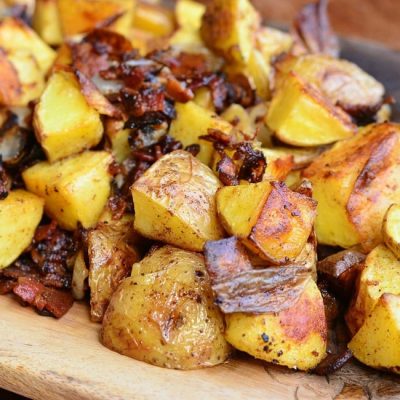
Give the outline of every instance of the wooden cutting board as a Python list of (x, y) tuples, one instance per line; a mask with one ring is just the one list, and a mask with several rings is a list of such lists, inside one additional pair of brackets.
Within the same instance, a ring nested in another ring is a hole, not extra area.
[(87, 305), (75, 304), (72, 310), (60, 320), (38, 316), (32, 309), (20, 307), (11, 297), (3, 296), (0, 301), (0, 387), (16, 392), (36, 400), (153, 400), (157, 399), (192, 400), (218, 399), (285, 400), (316, 400), (333, 399), (342, 392), (338, 399), (400, 399), (400, 381), (395, 377), (354, 365), (348, 365), (342, 371), (327, 378), (291, 371), (252, 360), (244, 356), (237, 356), (226, 364), (208, 369), (186, 372), (162, 369), (145, 364), (109, 351), (100, 344), (98, 339), (99, 325), (89, 322)]

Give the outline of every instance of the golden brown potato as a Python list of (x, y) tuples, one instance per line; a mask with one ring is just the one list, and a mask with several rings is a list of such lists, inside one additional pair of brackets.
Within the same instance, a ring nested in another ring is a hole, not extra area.
[(135, 0), (57, 0), (61, 25), (64, 37), (68, 37), (89, 31), (96, 27), (115, 19), (112, 24), (107, 24), (107, 28), (115, 31), (124, 35), (128, 33), (131, 25), (135, 3)]
[(32, 23), (35, 30), (44, 41), (48, 44), (54, 46), (60, 45), (63, 40), (59, 16), (57, 5), (57, 0), (35, 0), (35, 9)]
[(114, 294), (104, 317), (101, 338), (103, 344), (108, 348), (139, 360), (163, 367), (178, 369), (192, 369), (211, 366), (225, 362), (230, 349), (224, 338), (224, 325), (222, 316), (213, 302), (213, 295), (202, 255), (181, 250), (171, 246), (165, 246), (152, 252), (138, 264), (134, 265), (132, 277), (125, 279)]
[(367, 365), (375, 368), (387, 370), (399, 374), (400, 370), (400, 296), (392, 294), (384, 293), (379, 299), (376, 305), (366, 318), (364, 323), (352, 339), (348, 345), (353, 354), (358, 360)]
[(110, 301), (111, 297), (123, 279), (130, 275), (133, 263), (139, 260), (139, 256), (137, 252), (131, 244), (132, 239), (134, 235), (133, 230), (133, 216), (126, 215), (118, 220), (111, 220), (98, 223), (96, 227), (88, 233), (87, 240), (89, 263), (89, 278), (91, 314), (92, 321), (101, 322)]
[(23, 251), (30, 245), (37, 227), (42, 217), (44, 201), (40, 197), (23, 190), (14, 190), (9, 192), (8, 196), (4, 199), (0, 200), (0, 269), (7, 267), (18, 258)]
[(400, 193), (399, 177), (400, 173), (400, 129), (397, 124), (386, 123), (369, 126), (352, 139), (337, 144), (332, 148), (321, 155), (303, 172), (303, 176), (307, 178), (313, 183), (314, 197), (318, 202), (318, 214), (316, 222), (317, 239), (320, 243), (347, 248), (361, 244), (366, 251), (370, 250), (382, 241), (381, 227), (384, 216), (389, 206), (398, 200)]
[(177, 23), (180, 28), (189, 31), (199, 31), (201, 26), (203, 16), (205, 12), (205, 6), (197, 1), (189, 0), (177, 0), (175, 10), (175, 14)]
[(177, 116), (172, 122), (169, 131), (169, 135), (182, 142), (183, 146), (188, 146), (192, 144), (200, 144), (200, 151), (197, 156), (204, 164), (209, 165), (211, 161), (214, 150), (211, 142), (199, 138), (200, 136), (207, 135), (209, 129), (216, 129), (228, 134), (229, 134), (232, 129), (232, 125), (213, 112), (202, 107), (193, 102), (190, 101), (186, 103), (178, 103), (175, 105)]
[(354, 135), (356, 128), (353, 124), (350, 117), (341, 108), (337, 107), (312, 86), (295, 73), (291, 71), (286, 77), (283, 83), (276, 90), (274, 94), (265, 120), (267, 125), (275, 134), (279, 139), (285, 143), (296, 146), (317, 146), (327, 144), (348, 138)]
[(223, 226), (229, 234), (240, 238), (245, 245), (257, 255), (273, 264), (281, 265), (295, 260), (303, 249), (312, 231), (316, 212), (316, 204), (311, 198), (290, 190), (282, 183), (265, 181), (260, 183), (235, 186), (227, 186), (219, 190), (216, 197), (218, 214)]
[(109, 173), (109, 166), (112, 161), (111, 155), (104, 151), (93, 152), (89, 151), (54, 163), (42, 162), (36, 164), (23, 172), (23, 179), (28, 190), (44, 198), (45, 202), (45, 211), (50, 217), (55, 219), (64, 229), (75, 230), (79, 221), (85, 228), (89, 228), (96, 224), (109, 197), (111, 177)]
[(275, 314), (253, 314), (235, 313), (226, 315), (226, 340), (239, 350), (246, 352), (259, 359), (273, 363), (303, 370), (308, 370), (313, 368), (326, 356), (327, 334), (324, 306), (321, 294), (315, 282), (309, 278), (307, 286), (297, 302), (292, 307)]
[(53, 74), (50, 78), (37, 106), (35, 108), (33, 124), (35, 131), (36, 138), (43, 148), (47, 156), (48, 160), (52, 163), (66, 157), (73, 155), (96, 145), (100, 142), (103, 132), (103, 126), (98, 112), (88, 104), (80, 89), (79, 84), (73, 74), (68, 72), (60, 71)]
[(276, 86), (280, 86), (287, 76), (290, 71), (297, 74), (308, 83), (319, 89), (332, 103), (338, 105), (355, 117), (361, 117), (375, 114), (381, 106), (383, 97), (385, 91), (383, 85), (351, 62), (320, 54), (311, 54), (298, 57), (287, 57), (277, 64)]
[(385, 215), (383, 223), (382, 232), (383, 238), (385, 243), (387, 247), (391, 249), (394, 254), (400, 259), (400, 204), (392, 204), (389, 208)]
[(255, 31), (260, 27), (260, 17), (259, 15), (248, 0), (215, 0), (207, 4), (206, 11), (203, 17), (201, 29), (201, 35), (206, 45), (212, 50), (224, 57), (227, 61), (242, 64), (247, 64), (250, 58), (255, 42)]
[(215, 194), (221, 184), (210, 169), (195, 158), (190, 153), (183, 151), (175, 151), (162, 157), (136, 181), (132, 187), (132, 193), (136, 216), (134, 224), (136, 230), (145, 237), (175, 245), (185, 249), (201, 252), (205, 241), (220, 239), (224, 234), (217, 218), (215, 200)]
[(43, 74), (47, 72), (51, 66), (55, 58), (56, 53), (44, 42), (41, 39), (31, 28), (19, 19), (9, 17), (0, 21), (0, 47), (7, 52), (14, 53), (22, 52), (31, 54), (37, 62)]
[(280, 55), (280, 54), (288, 52), (291, 48), (293, 44), (293, 39), (290, 34), (277, 29), (275, 29), (268, 27), (261, 27), (256, 34), (256, 48), (260, 51), (264, 58), (268, 63), (272, 62), (274, 58)]
[(146, 2), (139, 1), (134, 9), (133, 22), (134, 28), (150, 33), (155, 36), (168, 36), (174, 31), (175, 27), (174, 15), (172, 11), (159, 5), (146, 3)]
[(71, 284), (72, 288), (71, 288), (74, 299), (79, 300), (83, 300), (85, 297), (88, 284), (87, 285), (87, 280), (89, 276), (89, 271), (86, 265), (84, 254), (82, 250), (80, 250), (77, 255), (75, 261), (73, 269), (72, 283)]
[(359, 279), (357, 293), (346, 315), (346, 322), (353, 336), (363, 324), (365, 320), (374, 308), (382, 294), (387, 293), (400, 295), (400, 262), (388, 248), (383, 245), (378, 245), (367, 257), (365, 261), (365, 265), (362, 271)]

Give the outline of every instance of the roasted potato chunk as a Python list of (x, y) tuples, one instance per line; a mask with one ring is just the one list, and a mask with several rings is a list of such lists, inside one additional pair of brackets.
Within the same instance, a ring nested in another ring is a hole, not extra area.
[(45, 42), (50, 45), (59, 45), (62, 43), (63, 39), (60, 22), (57, 4), (57, 0), (36, 0), (35, 5), (35, 9), (33, 17), (33, 27), (35, 30), (43, 40)]
[(312, 164), (303, 172), (303, 176), (312, 182), (314, 191), (314, 197), (318, 202), (318, 214), (316, 222), (316, 230), (318, 241), (323, 244), (339, 246), (346, 248), (361, 244), (365, 251), (369, 251), (382, 241), (381, 227), (384, 216), (389, 206), (398, 200), (400, 193), (399, 177), (400, 171), (400, 130), (399, 125), (388, 123), (369, 126), (352, 139), (339, 143), (316, 158)]
[(303, 249), (312, 231), (316, 212), (316, 204), (311, 198), (290, 190), (282, 183), (265, 181), (260, 183), (235, 186), (227, 186), (219, 190), (216, 197), (218, 214), (224, 227), (229, 234), (240, 238), (247, 247), (262, 258), (273, 264), (281, 265), (295, 260)]
[(47, 72), (51, 66), (54, 60), (56, 55), (55, 51), (42, 41), (40, 37), (27, 25), (21, 21), (21, 20), (9, 17), (0, 21), (0, 47), (7, 52), (15, 53), (20, 51), (31, 54), (37, 62), (44, 75)]
[(82, 250), (80, 250), (77, 255), (75, 261), (73, 269), (73, 273), (71, 287), (72, 285), (72, 292), (74, 299), (79, 300), (84, 300), (86, 293), (87, 286), (88, 288), (87, 280), (89, 276), (89, 271), (87, 266), (85, 260), (84, 254)]
[(225, 334), (227, 341), (239, 350), (246, 352), (259, 359), (281, 365), (302, 370), (308, 370), (313, 368), (326, 356), (327, 338), (327, 330), (323, 300), (316, 283), (311, 278), (296, 304), (287, 309), (275, 314), (253, 314), (237, 313), (225, 315), (227, 325)]
[(131, 242), (134, 236), (133, 227), (133, 216), (126, 215), (118, 220), (111, 220), (103, 222), (99, 222), (95, 228), (88, 233), (87, 242), (89, 261), (89, 278), (91, 314), (92, 321), (101, 322), (110, 301), (112, 295), (124, 278), (130, 275), (132, 266), (140, 257)]
[(350, 117), (338, 107), (337, 107), (326, 98), (317, 90), (306, 82), (297, 74), (290, 72), (281, 86), (279, 86), (273, 96), (266, 118), (266, 124), (275, 134), (280, 140), (288, 144), (296, 146), (317, 146), (331, 143), (348, 138), (354, 135), (356, 128), (353, 124)]
[(197, 251), (202, 251), (204, 243), (208, 240), (215, 240), (223, 237), (223, 232), (217, 218), (215, 200), (215, 193), (221, 185), (211, 170), (195, 158), (191, 154), (184, 151), (175, 151), (161, 158), (136, 181), (132, 187), (132, 193), (136, 216), (134, 224), (135, 229), (142, 235), (151, 239), (158, 240), (190, 250)]
[(360, 276), (357, 293), (346, 315), (346, 322), (352, 334), (355, 334), (363, 324), (365, 320), (372, 311), (383, 293), (387, 293), (400, 295), (400, 262), (388, 248), (383, 245), (378, 245), (367, 257), (365, 261), (365, 265)]
[(387, 293), (383, 293), (373, 310), (367, 315), (364, 323), (350, 342), (348, 346), (356, 358), (363, 363), (374, 368), (384, 369), (399, 374), (400, 370), (400, 296)]
[(165, 246), (151, 253), (133, 268), (133, 275), (123, 281), (113, 296), (104, 318), (101, 339), (105, 346), (123, 354), (158, 366), (177, 369), (192, 369), (211, 366), (225, 362), (230, 349), (224, 338), (224, 325), (222, 316), (213, 302), (213, 295), (202, 255), (181, 250), (171, 246)]
[(268, 27), (261, 27), (256, 34), (256, 48), (260, 51), (264, 58), (268, 63), (272, 62), (274, 58), (280, 55), (280, 54), (288, 52), (291, 48), (293, 44), (293, 39), (291, 35), (285, 32), (275, 29)]
[(139, 1), (134, 10), (133, 23), (134, 28), (151, 33), (154, 36), (167, 36), (173, 33), (175, 27), (174, 16), (172, 11), (164, 7), (157, 5)]
[(73, 155), (98, 144), (102, 138), (103, 128), (99, 113), (89, 105), (80, 90), (79, 85), (74, 75), (71, 73), (60, 71), (55, 73), (51, 76), (43, 93), (35, 109), (33, 122), (35, 131), (36, 138), (43, 148), (47, 156), (48, 160), (52, 163), (66, 157)]
[(197, 156), (204, 164), (209, 165), (211, 161), (213, 153), (213, 147), (212, 143), (202, 139), (200, 139), (200, 136), (207, 135), (209, 129), (214, 129), (219, 130), (227, 134), (229, 134), (232, 129), (232, 125), (214, 113), (200, 106), (193, 102), (189, 102), (185, 103), (178, 103), (175, 105), (177, 116), (172, 122), (169, 131), (169, 135), (182, 142), (183, 146), (188, 146), (192, 144), (200, 144), (200, 151)]
[(392, 204), (389, 208), (384, 218), (382, 232), (384, 241), (387, 247), (391, 249), (394, 254), (400, 259), (400, 204)]
[(126, 35), (129, 31), (133, 16), (133, 12), (135, 4), (135, 0), (57, 0), (61, 25), (64, 37), (68, 37), (87, 32), (99, 25), (105, 22), (110, 21), (115, 18), (113, 23), (107, 25), (107, 29), (111, 29), (121, 34)]
[(255, 43), (255, 33), (260, 25), (260, 16), (248, 0), (215, 0), (208, 3), (202, 20), (201, 35), (206, 45), (211, 49), (222, 56), (228, 61), (240, 64), (247, 64), (250, 58), (253, 47)]
[(319, 89), (332, 103), (341, 107), (346, 111), (355, 117), (363, 118), (376, 113), (381, 107), (385, 90), (382, 84), (362, 70), (356, 65), (348, 61), (334, 58), (326, 55), (318, 54), (311, 54), (298, 57), (287, 57), (277, 64), (276, 84), (279, 86), (287, 78), (287, 74), (291, 71), (297, 74), (301, 77), (308, 83)]
[(15, 190), (9, 192), (8, 196), (4, 199), (0, 201), (0, 269), (7, 267), (18, 258), (23, 251), (29, 246), (34, 236), (35, 231), (42, 217), (44, 202), (40, 197), (23, 190)]
[(45, 202), (45, 210), (48, 215), (53, 218), (65, 229), (75, 230), (79, 221), (85, 228), (89, 228), (96, 224), (109, 197), (111, 177), (108, 170), (112, 159), (110, 154), (104, 151), (94, 152), (88, 151), (81, 154), (50, 164), (46, 162), (41, 162), (23, 171), (23, 179), (28, 190), (44, 198)]
[(177, 23), (179, 27), (185, 30), (190, 31), (199, 31), (201, 26), (203, 16), (205, 12), (205, 6), (198, 2), (191, 0), (178, 0), (176, 3), (175, 14)]

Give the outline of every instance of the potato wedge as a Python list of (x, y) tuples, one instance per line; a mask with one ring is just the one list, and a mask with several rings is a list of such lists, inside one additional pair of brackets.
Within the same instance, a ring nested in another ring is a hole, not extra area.
[(379, 299), (376, 305), (373, 309), (366, 317), (364, 323), (349, 343), (348, 347), (356, 358), (363, 363), (371, 367), (388, 370), (395, 373), (400, 374), (400, 296), (392, 294), (384, 293)]
[(35, 5), (35, 9), (32, 23), (35, 30), (43, 40), (45, 42), (50, 45), (55, 46), (62, 44), (63, 39), (60, 22), (57, 4), (57, 0), (36, 0)]
[(139, 233), (146, 237), (178, 246), (185, 249), (196, 251), (202, 251), (205, 241), (220, 239), (224, 234), (217, 218), (215, 199), (215, 194), (221, 184), (209, 168), (187, 152), (178, 150), (164, 156), (149, 169), (132, 185), (132, 193), (136, 216), (134, 226)]
[(9, 192), (8, 196), (4, 200), (0, 200), (0, 269), (7, 267), (15, 261), (20, 255), (30, 244), (34, 236), (35, 231), (42, 217), (44, 202), (40, 197), (23, 190), (14, 190)]
[(262, 314), (258, 315), (239, 313), (225, 315), (227, 325), (225, 334), (227, 341), (236, 348), (264, 361), (302, 370), (308, 370), (313, 368), (326, 356), (327, 338), (327, 328), (322, 297), (315, 282), (310, 279), (303, 293), (295, 305), (276, 314)]
[(316, 222), (316, 230), (318, 241), (323, 244), (347, 248), (360, 244), (367, 253), (382, 241), (382, 221), (389, 206), (397, 201), (400, 195), (400, 186), (398, 182), (400, 174), (400, 127), (396, 124), (386, 123), (368, 126), (352, 139), (339, 143), (315, 159), (311, 165), (303, 171), (303, 176), (312, 182), (314, 191), (314, 197), (318, 202), (318, 216)]
[(352, 334), (355, 334), (363, 324), (365, 320), (372, 311), (383, 293), (387, 293), (400, 295), (400, 262), (388, 248), (383, 245), (379, 245), (368, 255), (365, 261), (364, 266), (359, 279), (357, 293), (346, 315), (346, 322)]
[(224, 326), (222, 315), (213, 303), (213, 295), (202, 255), (181, 250), (171, 246), (165, 246), (149, 254), (140, 263), (135, 265), (132, 277), (125, 279), (114, 294), (104, 317), (101, 338), (103, 344), (113, 350), (142, 361), (163, 367), (186, 370), (216, 365), (224, 362), (229, 355), (230, 349), (223, 336)]
[(280, 86), (287, 77), (289, 71), (293, 72), (297, 74), (308, 83), (319, 89), (332, 103), (338, 105), (355, 117), (362, 117), (370, 114), (374, 115), (379, 109), (382, 103), (385, 90), (382, 84), (351, 62), (320, 54), (311, 54), (298, 57), (287, 57), (277, 64), (276, 86)]
[(229, 134), (232, 129), (232, 125), (218, 116), (218, 115), (202, 107), (191, 101), (184, 103), (178, 103), (175, 105), (177, 116), (172, 122), (169, 131), (169, 135), (182, 142), (183, 146), (187, 146), (193, 144), (200, 144), (200, 151), (197, 156), (204, 164), (209, 165), (214, 151), (212, 143), (199, 138), (200, 136), (207, 135), (209, 129), (216, 129), (228, 134)]
[(133, 12), (135, 4), (135, 0), (57, 0), (62, 31), (64, 38), (87, 32), (100, 25), (115, 18), (113, 23), (107, 25), (107, 29), (111, 29), (123, 35), (127, 35), (131, 26), (133, 16)]
[(42, 40), (31, 28), (20, 20), (15, 18), (8, 17), (0, 21), (0, 48), (6, 51), (13, 53), (20, 51), (30, 53), (36, 60), (44, 75), (49, 70), (54, 60), (56, 55), (55, 51), (44, 42)]
[(98, 112), (88, 104), (80, 89), (79, 85), (74, 75), (68, 72), (60, 71), (53, 74), (50, 78), (37, 106), (35, 107), (33, 123), (36, 137), (46, 153), (48, 160), (52, 163), (66, 157), (73, 155), (96, 145), (100, 142), (103, 132), (103, 126)]
[(317, 146), (331, 143), (348, 138), (354, 135), (356, 128), (353, 124), (350, 117), (338, 107), (337, 107), (298, 75), (292, 72), (290, 72), (281, 86), (279, 86), (274, 94), (265, 120), (267, 125), (275, 134), (279, 139), (285, 143), (296, 146)]
[(51, 164), (47, 162), (41, 162), (23, 171), (23, 179), (28, 190), (44, 198), (45, 202), (45, 210), (48, 215), (56, 220), (64, 229), (75, 230), (79, 221), (85, 228), (89, 228), (96, 224), (102, 212), (110, 193), (111, 176), (108, 171), (112, 158), (110, 154), (104, 151), (94, 152), (89, 151)]
[(131, 244), (131, 240), (134, 235), (133, 230), (133, 216), (126, 215), (118, 220), (111, 220), (107, 222), (99, 222), (94, 229), (89, 232), (87, 238), (87, 243), (89, 262), (89, 284), (90, 290), (91, 320), (97, 322), (101, 322), (108, 306), (112, 295), (124, 278), (130, 275), (132, 266), (139, 258), (139, 254)]
[(10, 51), (6, 52), (0, 48), (0, 71), (2, 78), (0, 84), (0, 104), (7, 106), (13, 106), (20, 107), (27, 106), (29, 102), (38, 98), (41, 94), (44, 88), (44, 75), (36, 59), (30, 52), (23, 50)]
[(400, 259), (400, 204), (392, 204), (389, 208), (384, 218), (383, 225), (382, 229), (383, 229), (382, 233), (384, 241), (387, 247), (391, 249), (394, 254)]
[(243, 65), (248, 64), (255, 41), (255, 33), (260, 25), (260, 16), (248, 0), (215, 0), (208, 3), (202, 20), (201, 35), (207, 47), (224, 57), (228, 61)]
[(282, 183), (265, 181), (260, 183), (235, 186), (227, 186), (219, 190), (216, 197), (218, 214), (223, 226), (229, 234), (240, 238), (245, 245), (257, 255), (273, 264), (280, 265), (294, 261), (303, 249), (312, 231), (316, 212), (316, 203), (310, 198), (290, 190)]

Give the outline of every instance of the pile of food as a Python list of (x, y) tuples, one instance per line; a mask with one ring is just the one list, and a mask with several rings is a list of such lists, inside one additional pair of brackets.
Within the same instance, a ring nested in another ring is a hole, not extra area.
[(129, 0), (8, 0), (8, 6), (1, 9), (0, 32), (0, 293), (11, 293), (24, 305), (32, 305), (40, 314), (62, 317), (77, 300), (90, 300), (91, 320), (102, 323), (101, 340), (105, 346), (130, 357), (167, 368), (192, 369), (224, 363), (236, 349), (275, 364), (328, 375), (353, 357), (369, 366), (399, 373), (400, 367), (400, 126), (389, 121), (391, 100), (382, 85), (356, 65), (339, 58), (339, 45), (327, 19), (326, 0), (301, 9), (289, 34), (262, 25), (260, 16), (248, 0), (210, 0), (201, 4), (192, 0), (177, 0), (174, 9), (151, 3)]

